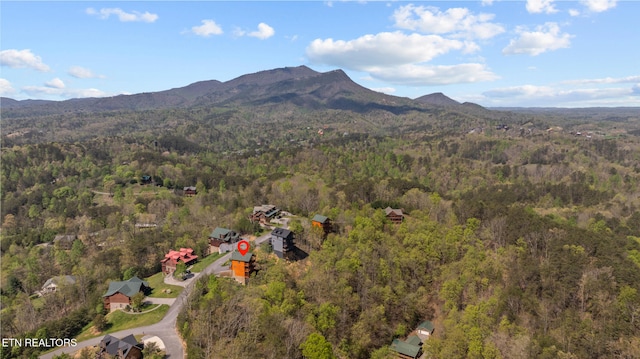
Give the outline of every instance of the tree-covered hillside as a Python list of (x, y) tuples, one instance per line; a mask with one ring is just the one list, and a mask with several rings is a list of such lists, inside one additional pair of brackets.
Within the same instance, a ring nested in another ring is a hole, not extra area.
[[(224, 278), (209, 277), (199, 283), (178, 323), (185, 340), (189, 357), (340, 358), (388, 358), (392, 339), (404, 339), (418, 323), (430, 319), (435, 325), (434, 336), (424, 344), (424, 352), (431, 358), (632, 358), (640, 356), (640, 164), (638, 137), (577, 136), (566, 132), (486, 129), (482, 132), (462, 135), (459, 130), (410, 131), (404, 126), (394, 137), (338, 130), (320, 135), (309, 129), (304, 143), (275, 136), (268, 146), (249, 145), (244, 151), (223, 151), (225, 137), (203, 140), (201, 132), (166, 132), (158, 128), (154, 136), (132, 134), (81, 141), (28, 143), (5, 141), (2, 150), (1, 178), (2, 214), (2, 335), (8, 337), (32, 336), (69, 337), (94, 321), (109, 281), (158, 273), (159, 261), (170, 248), (192, 246), (200, 256), (205, 255), (207, 235), (218, 225), (251, 234), (256, 229), (247, 219), (253, 206), (269, 202), (296, 215), (291, 228), (297, 233), (298, 247), (310, 255), (297, 263), (278, 260), (265, 248), (256, 249), (260, 270), (245, 288)], [(79, 277), (79, 284), (42, 298), (29, 297), (51, 276), (68, 274)], [(325, 239), (311, 228), (308, 220), (316, 213), (332, 218), (336, 230)], [(402, 225), (392, 225), (381, 210), (388, 206), (403, 208), (407, 216)], [(77, 236), (73, 243), (47, 245), (60, 233)], [(134, 225), (143, 218), (154, 218), (157, 227), (141, 230)], [(182, 197), (183, 186), (197, 186), (196, 197)], [(29, 350), (3, 353), (3, 357), (29, 356)], [(255, 130), (237, 128), (238, 137)], [(150, 176), (153, 184), (142, 184), (141, 176)], [(434, 125), (416, 118), (416, 124)]]

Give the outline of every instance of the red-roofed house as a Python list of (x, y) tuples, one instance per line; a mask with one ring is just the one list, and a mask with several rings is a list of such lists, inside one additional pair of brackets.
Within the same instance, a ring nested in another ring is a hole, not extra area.
[(177, 263), (182, 262), (187, 266), (196, 262), (198, 258), (194, 253), (193, 249), (189, 248), (180, 248), (179, 251), (170, 250), (161, 261), (162, 267), (162, 272), (167, 275), (173, 273), (176, 269)]

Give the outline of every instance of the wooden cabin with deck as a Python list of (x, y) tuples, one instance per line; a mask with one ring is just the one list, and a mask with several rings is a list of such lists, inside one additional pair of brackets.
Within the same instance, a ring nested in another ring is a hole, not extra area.
[(400, 224), (403, 222), (404, 218), (403, 210), (401, 209), (394, 209), (390, 207), (386, 207), (385, 210), (386, 217), (394, 224)]

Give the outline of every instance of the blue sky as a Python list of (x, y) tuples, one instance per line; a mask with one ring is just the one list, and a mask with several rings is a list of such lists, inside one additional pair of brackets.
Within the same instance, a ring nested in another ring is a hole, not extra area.
[(165, 90), (204, 80), (226, 81), (244, 74), (281, 67), (305, 65), (320, 72), (341, 68), (356, 82), (368, 88), (393, 95), (413, 98), (440, 91), (460, 102), (469, 101), (488, 106), (590, 107), (595, 106), (640, 106), (640, 27), (637, 23), (640, 12), (640, 1), (586, 0), (570, 1), (542, 0), (514, 1), (486, 0), (481, 1), (277, 1), (221, 1), (59, 2), (1, 1), (0, 6), (0, 95), (17, 99), (39, 99), (62, 100), (71, 98), (108, 96)]

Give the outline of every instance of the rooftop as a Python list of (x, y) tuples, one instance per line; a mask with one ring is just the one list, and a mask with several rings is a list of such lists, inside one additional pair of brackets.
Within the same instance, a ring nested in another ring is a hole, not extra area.
[(234, 261), (239, 261), (247, 263), (250, 262), (253, 255), (253, 253), (252, 252), (248, 252), (243, 255), (241, 253), (237, 251), (233, 251), (232, 253), (231, 260)]
[(49, 279), (44, 283), (43, 288), (53, 284), (54, 285), (58, 286), (62, 284), (67, 284), (71, 285), (75, 284), (76, 280), (75, 276), (69, 275), (63, 275), (59, 276), (53, 277)]
[(312, 218), (312, 222), (313, 221), (321, 223), (326, 223), (324, 222), (328, 220), (328, 217), (321, 215), (317, 214)]
[(169, 253), (165, 254), (165, 258), (160, 262), (164, 262), (170, 260), (176, 261), (181, 261), (187, 263), (194, 260), (198, 258), (198, 256), (194, 254), (194, 250), (191, 248), (180, 248), (179, 251), (170, 250)]
[(386, 215), (389, 215), (393, 213), (393, 214), (398, 215), (403, 215), (403, 213), (402, 209), (394, 209), (390, 207), (386, 207), (385, 210)]
[(118, 292), (130, 297), (141, 291), (142, 287), (149, 287), (149, 283), (140, 279), (136, 275), (130, 279), (126, 281), (121, 281), (113, 282), (109, 283), (109, 287), (107, 291), (102, 297), (108, 297)]
[(276, 228), (270, 233), (273, 235), (281, 238), (285, 238), (292, 234), (292, 233), (290, 230), (282, 228)]
[(101, 342), (101, 346), (104, 346), (106, 352), (113, 356), (118, 356), (120, 350), (122, 350), (123, 357), (126, 357), (131, 349), (138, 346), (138, 342), (132, 334), (127, 336), (122, 339), (119, 339), (110, 335), (106, 335)]
[(220, 227), (216, 227), (213, 232), (208, 236), (211, 238), (222, 239), (227, 237), (228, 236), (235, 237), (239, 235), (233, 231), (229, 229)]
[(416, 345), (405, 342), (398, 339), (394, 339), (391, 346), (392, 350), (404, 355), (414, 358), (416, 358), (420, 352), (421, 347)]

